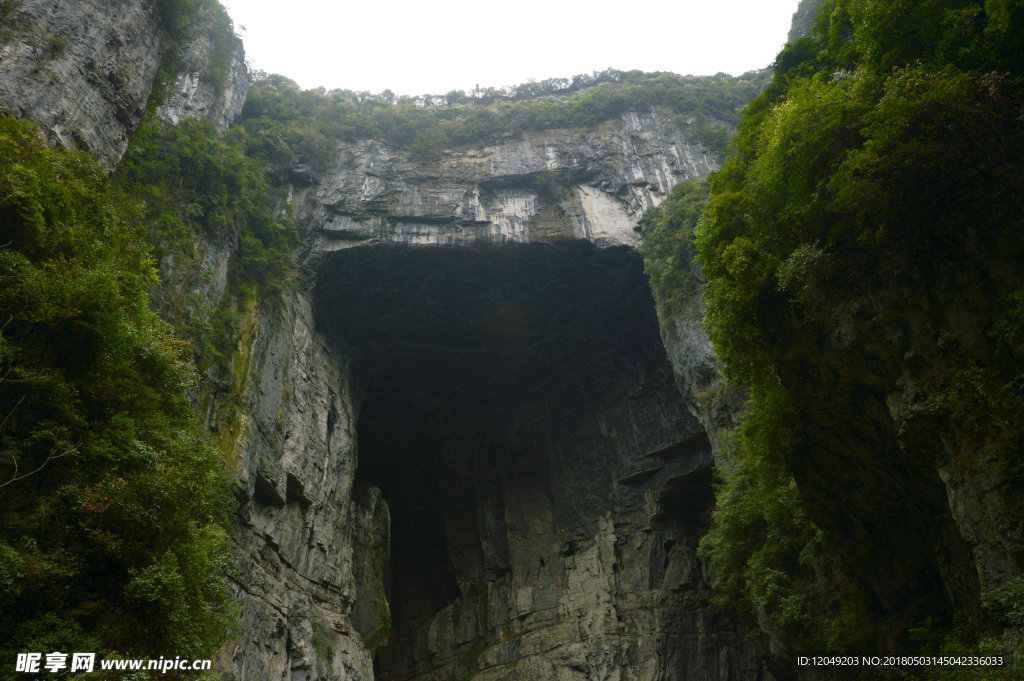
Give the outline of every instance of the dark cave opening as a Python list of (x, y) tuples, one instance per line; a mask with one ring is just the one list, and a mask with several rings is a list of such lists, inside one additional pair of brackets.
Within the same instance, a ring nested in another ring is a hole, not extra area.
[[(358, 423), (359, 459), (357, 486), (380, 488), (390, 508), (391, 536), (388, 593), (392, 619), (390, 642), (377, 653), (377, 678), (394, 680), (416, 676), (415, 651), (425, 623), (448, 604), (508, 572), (510, 563), (504, 539), (502, 490), (510, 484), (550, 488), (550, 468), (584, 466), (596, 476), (589, 493), (597, 504), (606, 504), (613, 475), (607, 452), (572, 445), (578, 425), (606, 405), (646, 391), (664, 390), (671, 380), (653, 303), (638, 253), (630, 248), (599, 249), (587, 242), (474, 248), (359, 247), (330, 254), (322, 265), (315, 292), (317, 327), (349, 350), (353, 375), (363, 394)], [(567, 528), (576, 526), (578, 499), (553, 511)], [(539, 575), (551, 570), (542, 558), (537, 565)], [(556, 500), (568, 495), (548, 489)]]

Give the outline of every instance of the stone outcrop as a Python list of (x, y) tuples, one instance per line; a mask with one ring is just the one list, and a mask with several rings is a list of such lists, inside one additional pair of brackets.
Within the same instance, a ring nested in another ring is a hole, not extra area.
[(766, 325), (766, 336), (787, 339), (771, 347), (781, 378), (801, 412), (803, 432), (792, 468), (810, 516), (832, 535), (847, 568), (872, 596), (887, 619), (878, 628), (893, 639), (927, 617), (939, 618), (953, 612), (967, 620), (983, 618), (982, 594), (999, 589), (1021, 573), (1020, 549), (1024, 535), (1021, 519), (1024, 497), (1013, 447), (1003, 442), (998, 413), (983, 416), (987, 421), (945, 417), (937, 406), (956, 386), (965, 356), (983, 366), (1003, 360), (992, 338), (1020, 281), (1002, 258), (1003, 241), (986, 242), (966, 234), (963, 252), (971, 255), (957, 268), (928, 269), (906, 253), (888, 253), (858, 270), (856, 287), (839, 278), (812, 288), (803, 303), (804, 317), (790, 320), (779, 314)]
[[(174, 124), (189, 118), (207, 118), (223, 134), (240, 113), (244, 104), (249, 84), (244, 48), (240, 38), (232, 35), (230, 55), (219, 55), (214, 42), (211, 38), (211, 29), (200, 20), (191, 27), (189, 38), (181, 50), (178, 59), (177, 74), (157, 112), (160, 117)], [(225, 63), (216, 65), (216, 60), (226, 58)]]
[[(696, 545), (712, 499), (710, 446), (690, 392), (709, 374), (708, 345), (690, 325), (701, 368), (687, 368), (686, 352), (674, 351), (674, 378), (636, 251), (638, 218), (678, 181), (714, 170), (715, 156), (660, 112), (630, 112), (591, 128), (511, 134), (425, 158), (377, 141), (339, 143), (327, 168), (274, 168), (304, 237), (298, 254), (306, 283), (274, 305), (248, 307), (229, 386), (212, 386), (199, 402), (202, 419), (229, 455), (238, 506), (232, 591), (241, 608), (240, 634), (222, 650), (219, 667), (238, 679), (755, 679), (759, 673), (753, 650), (735, 621), (715, 613)], [(112, 168), (142, 115), (170, 42), (159, 22), (156, 3), (23, 1), (12, 7), (0, 61), (0, 107), (39, 122), (59, 144), (85, 146)], [(244, 58), (236, 49), (227, 81), (211, 78), (212, 42), (193, 29), (159, 113), (169, 121), (205, 115), (223, 129), (245, 99)], [(194, 292), (212, 309), (222, 302), (233, 240), (199, 244), (207, 276), (194, 278)]]
[(113, 168), (124, 154), (129, 138), (145, 111), (156, 77), (169, 50), (182, 49), (182, 71), (168, 91), (164, 114), (173, 122), (187, 116), (208, 116), (223, 130), (240, 112), (247, 88), (244, 54), (239, 40), (224, 87), (213, 87), (203, 67), (209, 58), (209, 37), (200, 26), (194, 27), (184, 45), (177, 46), (160, 24), (159, 3), (134, 0), (18, 0), (5, 4), (0, 23), (0, 111), (39, 122), (52, 141), (68, 148), (82, 147), (95, 153), (108, 170)]
[(237, 360), (243, 367), (236, 393), (241, 402), (223, 405), (212, 413), (209, 425), (236, 456), (232, 463), (239, 506), (238, 524), (233, 535), (240, 567), (233, 579), (233, 591), (242, 613), (239, 639), (224, 649), (220, 667), (236, 678), (372, 679), (371, 660), (348, 616), (358, 598), (352, 578), (354, 521), (365, 514), (351, 496), (357, 457), (354, 402), (346, 361), (315, 332), (309, 301), (299, 296), (280, 308), (251, 316)]
[(416, 158), (408, 152), (374, 140), (341, 144), (333, 164), (323, 173), (312, 173), (305, 165), (278, 171), (291, 187), (297, 218), (306, 231), (305, 256), (315, 258), (322, 253), (358, 245), (383, 243), (431, 246), (549, 242), (570, 239), (590, 241), (602, 246), (638, 244), (636, 226), (642, 212), (656, 203), (682, 178), (704, 176), (717, 167), (713, 153), (679, 129), (668, 112), (629, 113), (589, 129), (537, 131), (495, 139), (489, 143), (447, 150), (437, 159)]
[(38, 121), (53, 140), (70, 149), (79, 145), (94, 151), (108, 168), (114, 167), (126, 148), (129, 136), (141, 118), (169, 40), (159, 27), (155, 3), (141, 3), (134, 0), (85, 0), (81, 2), (53, 2), (46, 0), (23, 0), (9, 9), (5, 22), (9, 32), (0, 51), (0, 108), (17, 116)]
[[(241, 608), (240, 632), (220, 654), (219, 669), (237, 679), (439, 681), (770, 679), (740, 625), (715, 611), (696, 545), (711, 509), (712, 443), (732, 422), (741, 396), (721, 380), (710, 343), (700, 327), (701, 295), (696, 286), (681, 315), (657, 322), (636, 254), (638, 217), (680, 180), (714, 171), (717, 159), (663, 111), (631, 112), (589, 128), (524, 132), (424, 157), (379, 141), (339, 142), (326, 165), (272, 168), (301, 229), (301, 285), (273, 305), (247, 307), (230, 386), (211, 386), (199, 401), (202, 420), (229, 454), (238, 506), (232, 591)], [(809, 333), (782, 314), (766, 330), (788, 340), (774, 360), (808, 422), (806, 451), (793, 468), (815, 521), (840, 538), (842, 558), (894, 619), (879, 626), (894, 632), (930, 613), (936, 592), (971, 617), (982, 595), (1020, 574), (1020, 471), (1003, 471), (999, 453), (966, 429), (936, 430), (931, 399), (943, 385), (929, 372), (977, 346), (997, 294), (1007, 301), (1019, 287), (1017, 271), (989, 271), (994, 258), (974, 254), (922, 292), (891, 285), (912, 270), (897, 260), (880, 263), (874, 279), (850, 276), (860, 286), (817, 301), (834, 334)], [(202, 21), (175, 42), (161, 25), (159, 3), (134, 0), (17, 0), (0, 3), (0, 110), (36, 120), (56, 144), (91, 150), (112, 170), (148, 105), (161, 65), (177, 63), (158, 113), (170, 122), (204, 116), (224, 131), (240, 112), (248, 85), (241, 42), (235, 40), (227, 65)], [(197, 295), (212, 310), (224, 301), (235, 242), (200, 243), (202, 271), (172, 295)], [(818, 2), (802, 1), (790, 39), (803, 35)], [(854, 349), (866, 360), (850, 372)]]
[[(753, 649), (736, 623), (716, 613), (696, 546), (712, 499), (710, 446), (693, 400), (677, 389), (636, 252), (638, 218), (681, 178), (704, 175), (715, 167), (714, 156), (659, 113), (629, 113), (592, 129), (531, 132), (423, 159), (376, 141), (339, 144), (334, 164), (318, 173), (305, 166), (276, 169), (303, 234), (300, 259), (312, 288), (295, 294), (302, 310), (315, 309), (316, 324), (286, 316), (250, 336), (242, 415), (248, 426), (230, 435), (239, 457), (236, 479), (244, 494), (238, 544), (247, 574), (239, 582), (250, 632), (229, 649), (227, 667), (241, 678), (261, 668), (269, 678), (370, 678), (365, 662), (373, 656), (377, 679), (753, 679), (759, 672)], [(322, 509), (346, 509), (345, 527), (333, 527)], [(693, 381), (712, 378), (713, 360), (703, 356)], [(335, 558), (336, 578), (316, 562), (322, 552)], [(312, 350), (289, 347), (297, 327)], [(695, 325), (690, 331), (704, 353), (710, 349)], [(320, 595), (296, 601), (296, 590)], [(328, 447), (331, 436), (350, 444)]]

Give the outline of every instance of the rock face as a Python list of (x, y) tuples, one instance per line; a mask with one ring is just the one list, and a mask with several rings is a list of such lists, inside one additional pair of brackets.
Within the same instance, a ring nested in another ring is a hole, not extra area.
[(233, 591), (242, 609), (240, 637), (223, 651), (222, 667), (236, 678), (299, 679), (373, 679), (370, 658), (348, 616), (358, 596), (352, 579), (355, 521), (368, 513), (352, 495), (356, 458), (355, 404), (345, 360), (315, 332), (308, 300), (299, 298), (276, 310), (257, 317), (245, 333), (241, 402), (213, 417), (210, 427), (228, 437), (238, 458), (233, 462), (239, 505), (238, 525), (234, 534), (240, 564)]
[[(269, 318), (255, 317), (246, 340), (238, 422), (210, 422), (234, 444), (242, 517), (237, 539), (243, 569), (237, 589), (244, 606), (243, 635), (225, 651), (224, 668), (237, 678), (380, 679), (754, 679), (759, 672), (753, 649), (735, 623), (715, 613), (696, 546), (711, 503), (711, 449), (694, 400), (678, 390), (636, 251), (638, 218), (680, 179), (706, 174), (715, 167), (712, 155), (658, 113), (629, 113), (592, 129), (531, 132), (421, 160), (374, 140), (340, 145), (334, 164), (320, 173), (303, 166), (277, 170), (304, 235), (300, 255), (310, 286)], [(702, 355), (690, 383), (713, 378), (713, 360)], [(690, 326), (701, 353), (709, 347)]]
[(167, 96), (157, 110), (157, 114), (163, 119), (175, 124), (187, 118), (208, 118), (221, 133), (225, 132), (241, 111), (245, 101), (249, 83), (243, 44), (240, 38), (232, 37), (232, 48), (226, 64), (218, 65), (225, 73), (216, 74), (215, 62), (219, 56), (209, 31), (201, 22), (196, 22), (179, 57), (178, 75), (169, 87)]
[(81, 144), (95, 152), (108, 168), (112, 168), (123, 154), (130, 134), (141, 118), (168, 40), (160, 30), (155, 3), (141, 3), (134, 0), (95, 0), (54, 2), (47, 0), (27, 0), (15, 5), (5, 22), (12, 30), (0, 51), (0, 108), (18, 116), (38, 121), (53, 139), (68, 148)]
[(448, 150), (438, 159), (419, 159), (375, 140), (341, 145), (335, 164), (324, 173), (313, 174), (303, 165), (281, 172), (293, 189), (298, 219), (307, 231), (306, 257), (358, 245), (385, 243), (425, 246), (524, 243), (573, 239), (591, 241), (601, 246), (636, 245), (640, 238), (635, 228), (642, 211), (656, 203), (682, 178), (704, 176), (717, 167), (713, 154), (671, 122), (671, 114), (629, 113), (590, 129), (537, 131), (499, 139), (483, 145)]
[[(175, 46), (160, 24), (158, 3), (133, 0), (21, 0), (7, 4), (0, 28), (0, 110), (39, 122), (53, 141), (65, 147), (81, 146), (94, 152), (108, 169), (112, 169), (124, 153), (130, 135), (140, 121), (166, 53)], [(224, 129), (240, 112), (247, 88), (244, 59), (240, 41), (227, 80), (227, 86), (217, 93), (201, 75), (204, 57), (208, 58), (209, 37), (201, 30), (195, 30), (182, 48), (184, 70), (169, 90), (165, 115), (173, 121), (186, 116), (208, 116)]]
[[(759, 678), (753, 649), (735, 623), (715, 613), (696, 546), (711, 500), (711, 449), (692, 394), (713, 368), (706, 341), (689, 325), (696, 366), (676, 349), (674, 377), (636, 251), (638, 218), (681, 178), (705, 175), (716, 167), (712, 153), (656, 112), (632, 112), (589, 129), (530, 132), (423, 158), (373, 140), (341, 144), (327, 169), (276, 168), (304, 236), (299, 255), (306, 283), (274, 306), (248, 308), (230, 386), (203, 399), (201, 417), (230, 457), (238, 505), (234, 594), (241, 607), (241, 632), (222, 652), (218, 666), (233, 679), (422, 679), (692, 679), (739, 680)], [(9, 7), (0, 59), (0, 108), (39, 121), (56, 142), (89, 148), (112, 168), (142, 115), (170, 41), (160, 26), (156, 3), (25, 0)], [(245, 99), (244, 58), (236, 48), (226, 82), (211, 77), (215, 52), (208, 35), (194, 26), (159, 114), (168, 120), (207, 115), (223, 130)], [(201, 245), (209, 275), (196, 293), (213, 307), (225, 296), (226, 268), (235, 244), (227, 240)]]

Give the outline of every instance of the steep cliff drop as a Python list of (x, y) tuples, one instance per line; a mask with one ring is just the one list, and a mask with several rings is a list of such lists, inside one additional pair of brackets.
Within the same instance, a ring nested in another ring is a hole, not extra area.
[(362, 591), (356, 598), (370, 619), (353, 623), (377, 646), (376, 678), (389, 681), (424, 678), (612, 678), (625, 669), (672, 678), (740, 678), (740, 637), (707, 606), (710, 595), (694, 550), (711, 498), (711, 458), (707, 438), (676, 390), (638, 255), (629, 248), (599, 249), (585, 242), (424, 250), (400, 246), (348, 249), (325, 257), (315, 296), (318, 327), (351, 349), (356, 383), (364, 393), (360, 414), (357, 488), (380, 487), (391, 511), (390, 560), (382, 592)]
[[(303, 239), (297, 254), (304, 281), (277, 300), (244, 306), (229, 381), (200, 386), (199, 417), (228, 456), (237, 504), (232, 597), (240, 606), (239, 634), (223, 647), (217, 666), (230, 679), (340, 680), (755, 679), (758, 667), (753, 647), (734, 621), (714, 611), (704, 569), (694, 551), (712, 501), (710, 447), (684, 376), (713, 366), (707, 339), (695, 330), (668, 360), (636, 247), (638, 219), (682, 178), (705, 176), (717, 166), (716, 155), (673, 110), (624, 111), (587, 126), (499, 134), (425, 158), (383, 140), (332, 141), (322, 166), (274, 167), (273, 174)], [(117, 165), (150, 100), (168, 123), (201, 115), (223, 130), (238, 116), (248, 85), (240, 41), (208, 31), (218, 12), (196, 14), (180, 36), (168, 30), (171, 4), (24, 1), (9, 18), (0, 87), (0, 109), (38, 120), (54, 142), (91, 149), (109, 169)], [(204, 271), (186, 292), (214, 310), (226, 300), (226, 273), (239, 248), (237, 234), (194, 244)], [(47, 51), (32, 42), (43, 32), (54, 37)]]

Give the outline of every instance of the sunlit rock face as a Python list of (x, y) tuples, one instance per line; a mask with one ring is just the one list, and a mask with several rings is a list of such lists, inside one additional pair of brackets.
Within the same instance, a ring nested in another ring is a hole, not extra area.
[(586, 240), (602, 245), (636, 245), (639, 237), (634, 228), (643, 210), (659, 202), (681, 178), (705, 175), (716, 167), (713, 154), (673, 123), (669, 113), (629, 113), (591, 128), (529, 132), (445, 151), (438, 158), (422, 159), (378, 141), (362, 141), (340, 145), (334, 165), (324, 173), (312, 173), (302, 165), (284, 171), (285, 181), (291, 184), (298, 218), (307, 230), (307, 253), (317, 254), (369, 243), (399, 243), (424, 246), (518, 243), (560, 240)]

